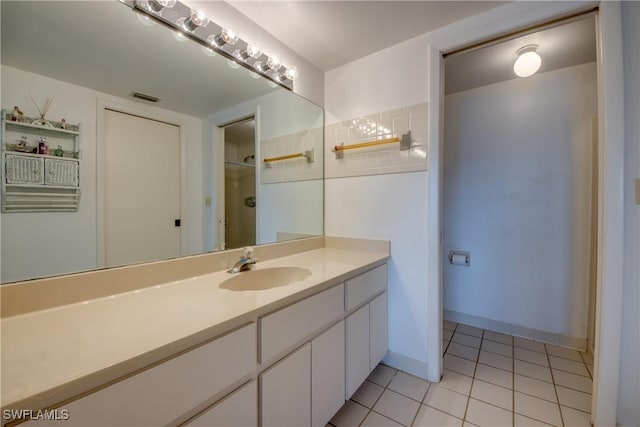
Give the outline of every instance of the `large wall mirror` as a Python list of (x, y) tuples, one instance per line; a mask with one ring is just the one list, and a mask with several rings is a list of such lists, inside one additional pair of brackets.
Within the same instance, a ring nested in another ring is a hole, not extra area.
[[(2, 283), (196, 254), (323, 234), (323, 109), (245, 68), (231, 68), (227, 59), (157, 23), (151, 25), (128, 5), (115, 1), (1, 1), (1, 72), (2, 108), (11, 112), (16, 105), (28, 117), (35, 118), (50, 99), (45, 118), (53, 122), (79, 123), (79, 206), (76, 212), (53, 212), (45, 208), (29, 212), (3, 212), (1, 218), (1, 265)], [(41, 136), (39, 130), (24, 131), (17, 125), (3, 127), (3, 160), (22, 139), (35, 148)], [(57, 144), (55, 134), (48, 135), (50, 157)], [(133, 97), (134, 92), (160, 99), (157, 103)], [(282, 160), (277, 159), (297, 152), (303, 156)]]

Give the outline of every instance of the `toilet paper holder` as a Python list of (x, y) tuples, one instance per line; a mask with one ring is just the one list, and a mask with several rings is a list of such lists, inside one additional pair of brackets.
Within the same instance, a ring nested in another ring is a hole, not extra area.
[(457, 265), (470, 266), (470, 252), (466, 251), (451, 250), (448, 256), (450, 264)]

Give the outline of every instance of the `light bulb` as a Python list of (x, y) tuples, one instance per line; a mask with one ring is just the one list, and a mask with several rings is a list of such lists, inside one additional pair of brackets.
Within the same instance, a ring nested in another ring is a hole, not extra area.
[(297, 78), (298, 74), (298, 69), (294, 66), (289, 66), (286, 71), (285, 74), (285, 78), (293, 81), (294, 80)]
[(238, 42), (238, 37), (236, 33), (232, 30), (227, 28), (222, 28), (221, 33), (213, 37), (213, 40), (217, 47), (221, 47), (227, 44), (234, 45)]
[(248, 60), (250, 58), (257, 59), (262, 53), (259, 47), (253, 43), (248, 43), (246, 49), (242, 50), (237, 49), (231, 54), (235, 57), (244, 61)]
[(513, 68), (516, 75), (520, 77), (528, 77), (536, 73), (541, 68), (541, 56), (535, 51), (537, 47), (536, 45), (529, 45), (531, 46), (526, 46), (518, 50), (517, 54), (519, 55), (514, 64)]
[(265, 65), (269, 68), (267, 69), (272, 69), (276, 72), (281, 66), (281, 62), (279, 58), (278, 57), (274, 55), (275, 56), (269, 56)]
[(266, 62), (256, 61), (253, 65), (256, 69), (264, 73), (265, 73), (271, 70), (277, 71), (281, 67), (281, 63), (278, 57), (274, 55), (268, 57)]
[(253, 43), (249, 43), (245, 51), (251, 58), (257, 59), (262, 53), (261, 49), (255, 44)]
[(200, 11), (196, 11), (192, 9), (188, 18), (183, 17), (179, 18), (175, 23), (186, 31), (192, 32), (199, 27), (205, 27), (209, 24), (209, 20), (204, 13)]
[(176, 0), (149, 0), (144, 3), (144, 7), (148, 10), (158, 13), (164, 8), (171, 8), (176, 5)]
[(253, 78), (256, 79), (260, 78), (260, 75), (259, 74), (252, 71), (249, 71), (249, 75)]
[(236, 69), (240, 68), (240, 64), (239, 64), (235, 61), (231, 59), (227, 59), (227, 63), (231, 69)]

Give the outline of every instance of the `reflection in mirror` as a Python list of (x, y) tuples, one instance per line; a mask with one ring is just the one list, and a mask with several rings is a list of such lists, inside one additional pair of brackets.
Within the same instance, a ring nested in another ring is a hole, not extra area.
[[(198, 44), (190, 40), (178, 41), (171, 30), (161, 25), (145, 26), (130, 7), (116, 1), (95, 2), (1, 1), (2, 108), (10, 113), (16, 105), (27, 117), (36, 118), (40, 115), (31, 98), (41, 107), (46, 100), (52, 99), (45, 118), (55, 123), (81, 124), (77, 146), (64, 152), (78, 151), (77, 179), (80, 198), (77, 212), (2, 212), (2, 283), (206, 252), (252, 242), (259, 244), (323, 234), (322, 127), (323, 109), (281, 87), (277, 87), (244, 68), (232, 69), (220, 55), (208, 56)], [(225, 223), (240, 223), (231, 209), (226, 209), (225, 159), (229, 159), (234, 149), (226, 144), (227, 125), (253, 116), (253, 143), (254, 199), (249, 195), (241, 197), (241, 202), (251, 205), (256, 225), (245, 231), (245, 225), (225, 229)], [(31, 147), (45, 134), (54, 150), (59, 140), (50, 130), (2, 123), (3, 201), (7, 193), (5, 170), (6, 155), (21, 155), (11, 150), (24, 138)], [(313, 151), (313, 160), (303, 157), (264, 163), (264, 159), (274, 158)], [(40, 183), (19, 184), (31, 191), (57, 191)], [(155, 103), (131, 96), (133, 92), (160, 99)], [(38, 161), (50, 161), (53, 156), (30, 154)], [(170, 143), (160, 140), (172, 134)]]
[(224, 197), (225, 202), (224, 231), (224, 241), (226, 249), (240, 248), (240, 247), (256, 245), (256, 207), (255, 138), (255, 119), (252, 117), (224, 127), (224, 168), (225, 174)]

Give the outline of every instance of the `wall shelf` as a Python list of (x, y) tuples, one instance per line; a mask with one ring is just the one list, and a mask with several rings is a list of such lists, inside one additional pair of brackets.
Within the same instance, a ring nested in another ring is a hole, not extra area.
[[(27, 122), (16, 122), (9, 120), (7, 111), (3, 109), (1, 130), (2, 150), (2, 194), (1, 198), (2, 212), (76, 212), (79, 206), (80, 196), (80, 125), (70, 125), (74, 130), (34, 125)], [(44, 155), (16, 150), (22, 140), (26, 140), (29, 147), (36, 147), (40, 137), (47, 138), (50, 153), (57, 147), (63, 147), (63, 156)]]

